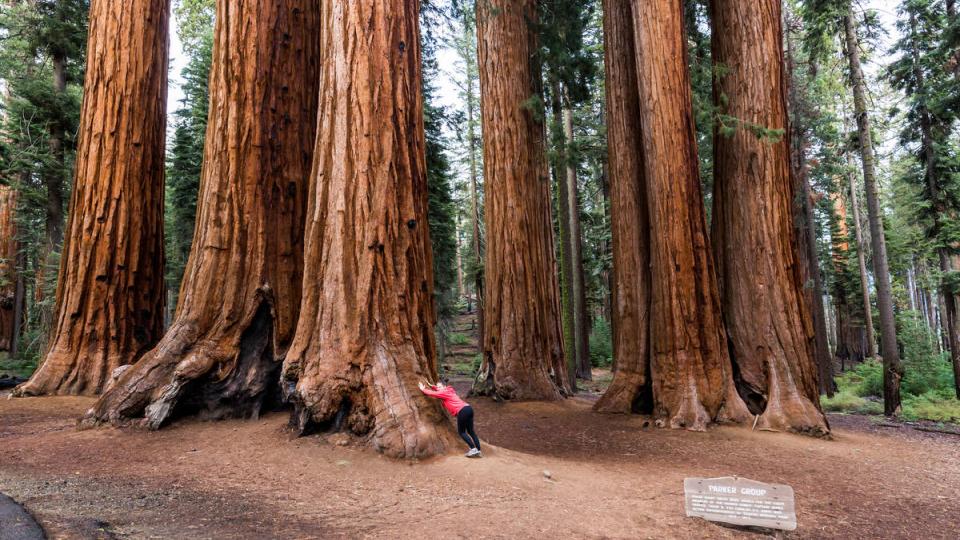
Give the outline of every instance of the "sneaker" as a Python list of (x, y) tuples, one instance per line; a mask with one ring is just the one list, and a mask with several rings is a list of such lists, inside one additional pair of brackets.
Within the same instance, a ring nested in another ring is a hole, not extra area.
[(475, 448), (471, 448), (465, 455), (465, 457), (471, 458), (476, 457), (480, 457), (480, 451)]

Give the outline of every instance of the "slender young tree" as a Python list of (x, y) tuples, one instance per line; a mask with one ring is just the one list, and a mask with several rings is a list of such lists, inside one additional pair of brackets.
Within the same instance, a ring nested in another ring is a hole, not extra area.
[(900, 384), (904, 373), (898, 350), (892, 291), (886, 248), (886, 243), (875, 168), (875, 158), (872, 138), (870, 117), (867, 109), (866, 82), (861, 65), (859, 43), (852, 3), (842, 20), (845, 50), (854, 97), (854, 108), (857, 124), (871, 238), (872, 256), (877, 294), (877, 303), (880, 317), (881, 345), (884, 369), (884, 411), (886, 415), (898, 415), (901, 407)]
[(567, 203), (566, 208), (570, 234), (571, 284), (574, 339), (576, 364), (575, 368), (577, 379), (592, 380), (592, 370), (589, 353), (589, 337), (587, 317), (586, 292), (582, 240), (582, 230), (580, 216), (580, 200), (576, 165), (573, 154), (574, 138), (573, 112), (568, 103), (563, 112), (563, 122), (564, 140), (568, 148), (566, 153), (565, 176)]
[(483, 361), (475, 388), (476, 392), (506, 399), (557, 399), (570, 392), (560, 332), (559, 299), (553, 250), (549, 175), (546, 160), (536, 33), (530, 26), (537, 21), (537, 0), (485, 0), (477, 4), (478, 56), (481, 83), (486, 220), (486, 239)]
[(13, 344), (16, 340), (14, 336), (19, 330), (15, 320), (15, 312), (17, 308), (17, 296), (16, 291), (18, 280), (18, 269), (16, 265), (19, 251), (18, 247), (16, 225), (16, 210), (18, 194), (16, 190), (6, 185), (0, 185), (0, 351), (11, 351)]
[[(714, 0), (711, 4), (713, 28), (712, 48), (714, 61), (728, 69), (715, 79), (715, 98), (721, 114), (734, 118), (740, 124), (729, 132), (719, 127), (714, 146), (713, 244), (716, 251), (724, 316), (731, 341), (730, 349), (737, 368), (739, 389), (754, 413), (760, 414), (757, 427), (822, 435), (830, 433), (820, 407), (817, 365), (814, 356), (814, 328), (804, 293), (798, 238), (793, 223), (793, 202), (796, 195), (790, 167), (787, 107), (783, 56), (780, 0), (761, 0), (749, 4), (732, 0)], [(751, 131), (744, 125), (761, 126)]]
[(469, 176), (469, 185), (470, 239), (469, 243), (470, 253), (465, 265), (466, 274), (472, 279), (476, 304), (476, 317), (478, 329), (478, 341), (481, 345), (484, 339), (483, 280), (483, 240), (482, 236), (483, 212), (481, 206), (481, 188), (482, 152), (479, 132), (479, 98), (477, 86), (478, 77), (475, 12), (473, 4), (468, 1), (469, 5), (461, 6), (461, 32), (455, 42), (456, 52), (463, 64), (462, 79), (457, 83), (460, 90), (460, 96), (464, 106), (465, 121), (461, 136), (465, 141), (466, 158)]
[(134, 362), (156, 343), (163, 331), (163, 197), (168, 45), (169, 3), (165, 0), (135, 0), (120, 3), (107, 0), (94, 0), (91, 6), (86, 78), (74, 187), (70, 206), (67, 241), (62, 258), (57, 292), (56, 319), (50, 346), (39, 368), (28, 382), (18, 388), (15, 395), (74, 394), (100, 394), (115, 368)]
[(613, 335), (614, 373), (611, 385), (594, 407), (596, 411), (613, 413), (652, 412), (650, 357), (651, 253), (642, 134), (632, 12), (629, 2), (618, 0), (604, 0), (603, 13), (608, 150), (613, 268)]
[(282, 372), (286, 397), (295, 404), (292, 422), (302, 433), (314, 428), (350, 431), (365, 438), (378, 450), (392, 457), (415, 458), (444, 453), (451, 446), (451, 430), (437, 403), (431, 401), (416, 388), (419, 379), (433, 380), (437, 376), (432, 287), (432, 262), (427, 216), (427, 190), (418, 13), (419, 0), (330, 0), (322, 7), (321, 86), (318, 133), (311, 179), (305, 250), (305, 282), (318, 285), (305, 290), (299, 324)]
[[(851, 161), (847, 177), (849, 181), (850, 203), (855, 234), (858, 267), (860, 279), (860, 294), (862, 301), (866, 342), (866, 356), (871, 359), (877, 356), (873, 322), (871, 300), (865, 255), (866, 251), (866, 246), (863, 240), (862, 224), (856, 176), (853, 171)], [(848, 153), (848, 161), (853, 159)]]
[(259, 415), (276, 386), (282, 359), (293, 337), (301, 294), (303, 224), (306, 205), (306, 186), (316, 127), (319, 57), (319, 5), (308, 0), (218, 0), (207, 134), (193, 246), (185, 273), (175, 320), (158, 345), (124, 373), (87, 414), (83, 424), (136, 422), (156, 430), (174, 414), (195, 414), (212, 418)]

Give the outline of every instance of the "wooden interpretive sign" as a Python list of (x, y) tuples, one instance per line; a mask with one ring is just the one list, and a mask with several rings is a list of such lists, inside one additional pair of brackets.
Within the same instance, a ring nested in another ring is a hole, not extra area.
[(785, 485), (769, 484), (735, 477), (711, 478), (688, 478), (684, 480), (686, 515), (690, 517), (700, 517), (708, 520), (742, 526), (753, 526), (792, 531), (796, 529), (797, 523), (793, 488)]

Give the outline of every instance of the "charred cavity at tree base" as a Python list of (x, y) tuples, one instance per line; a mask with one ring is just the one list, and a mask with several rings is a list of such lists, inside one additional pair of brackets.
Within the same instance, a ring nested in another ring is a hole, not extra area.
[(294, 397), (290, 399), (293, 405), (289, 426), (298, 436), (306, 436), (322, 434), (346, 433), (361, 436), (367, 433), (358, 433), (354, 430), (349, 428), (347, 421), (353, 411), (353, 400), (348, 397), (342, 399), (336, 413), (324, 421), (316, 421), (312, 415), (311, 410)]
[(231, 418), (241, 418), (258, 419), (262, 413), (281, 410), (283, 406), (279, 384), (282, 361), (276, 358), (274, 347), (274, 318), (270, 302), (264, 301), (259, 306), (246, 331), (242, 334), (235, 367), (226, 378), (217, 380), (217, 372), (212, 372), (204, 377), (187, 383), (183, 388), (181, 397), (164, 423), (185, 417), (193, 417), (205, 420), (219, 420)]
[(120, 427), (136, 427), (157, 430), (177, 419), (192, 417), (204, 420), (218, 420), (230, 418), (258, 418), (263, 411), (280, 409), (281, 405), (279, 386), (281, 361), (275, 357), (274, 342), (274, 315), (271, 301), (263, 299), (241, 335), (233, 364), (214, 364), (194, 378), (189, 375), (178, 372), (184, 364), (190, 364), (191, 355), (204, 353), (190, 351), (200, 340), (178, 350), (178, 354), (156, 352), (148, 355), (139, 363), (127, 368), (115, 385), (109, 389), (78, 424), (79, 429), (88, 429), (107, 423)]

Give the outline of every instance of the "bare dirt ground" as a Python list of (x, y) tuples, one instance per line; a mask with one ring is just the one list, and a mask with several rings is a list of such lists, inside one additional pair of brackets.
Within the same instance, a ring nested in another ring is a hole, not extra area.
[(289, 437), (285, 414), (274, 414), (257, 421), (179, 422), (157, 433), (105, 429), (77, 432), (73, 422), (92, 402), (78, 398), (5, 399), (0, 394), (0, 490), (26, 505), (53, 538), (624, 538), (727, 538), (763, 536), (684, 517), (682, 478), (736, 475), (795, 487), (800, 527), (787, 538), (957, 538), (960, 516), (960, 437), (901, 430), (867, 431), (860, 420), (833, 417), (834, 442), (730, 427), (695, 433), (644, 428), (645, 418), (594, 415), (589, 400), (576, 398), (562, 403), (499, 403), (474, 399), (480, 437), (487, 442), (484, 459), (472, 460), (456, 455), (413, 464), (390, 461), (337, 436)]

